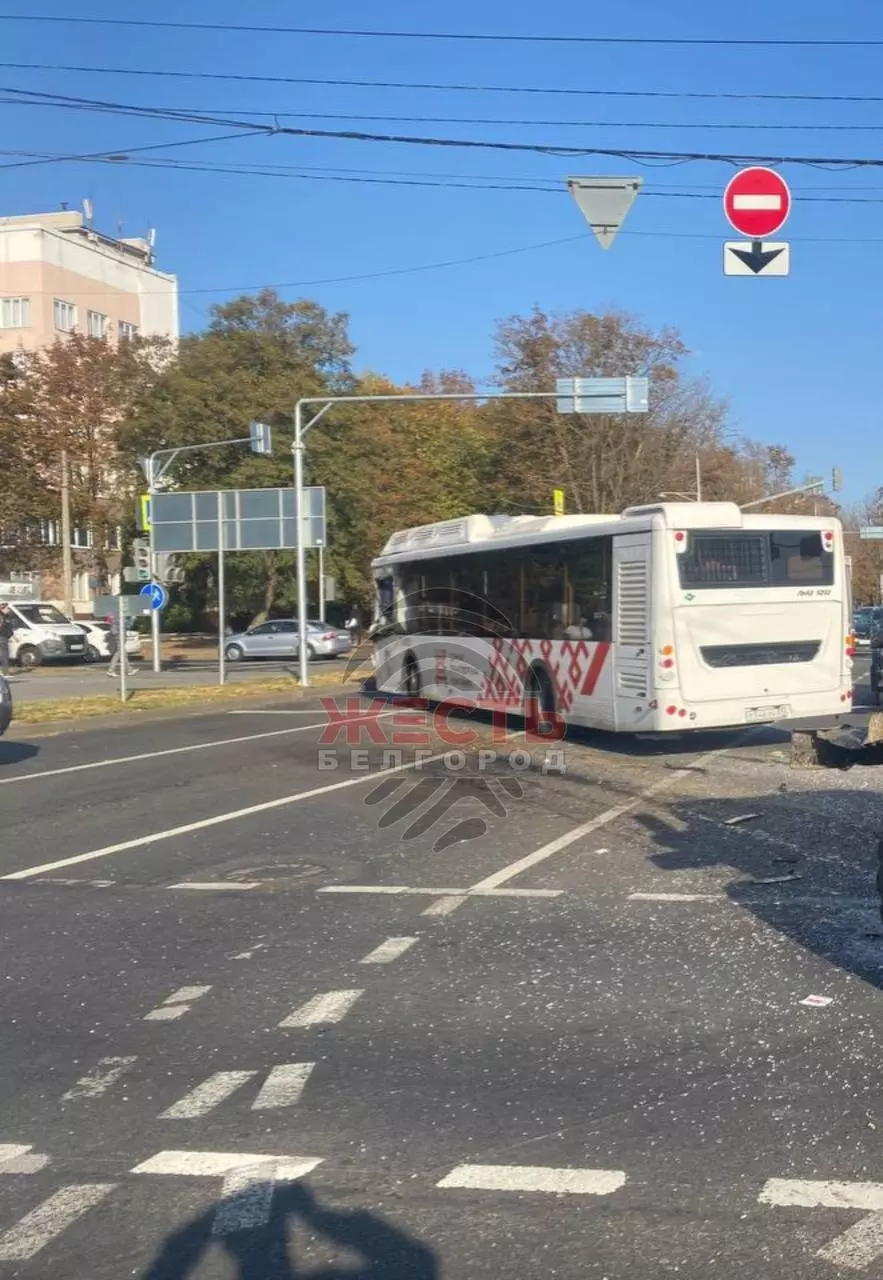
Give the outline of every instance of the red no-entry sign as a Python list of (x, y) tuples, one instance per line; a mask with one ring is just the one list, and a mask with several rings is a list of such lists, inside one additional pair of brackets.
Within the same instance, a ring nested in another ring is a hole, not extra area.
[(737, 232), (753, 240), (761, 240), (776, 233), (783, 225), (789, 215), (791, 203), (790, 189), (784, 179), (773, 170), (761, 167), (754, 167), (740, 171), (729, 181), (724, 196), (724, 208), (726, 216)]

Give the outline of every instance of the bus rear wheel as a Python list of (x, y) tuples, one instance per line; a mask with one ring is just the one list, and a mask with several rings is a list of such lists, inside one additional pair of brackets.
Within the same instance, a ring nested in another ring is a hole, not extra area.
[(523, 716), (526, 728), (538, 736), (545, 736), (543, 727), (553, 725), (556, 721), (556, 702), (554, 689), (550, 677), (544, 667), (530, 667), (525, 679), (523, 706)]
[(419, 668), (416, 659), (413, 654), (408, 654), (403, 665), (403, 675), (402, 684), (404, 692), (409, 698), (418, 698), (421, 693), (421, 684)]

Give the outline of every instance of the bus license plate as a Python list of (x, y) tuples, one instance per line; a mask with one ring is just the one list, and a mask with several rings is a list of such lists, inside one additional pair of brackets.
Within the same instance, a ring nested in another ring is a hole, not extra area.
[(745, 712), (746, 723), (766, 723), (788, 718), (790, 714), (790, 706), (786, 704), (777, 706), (757, 707), (747, 708)]

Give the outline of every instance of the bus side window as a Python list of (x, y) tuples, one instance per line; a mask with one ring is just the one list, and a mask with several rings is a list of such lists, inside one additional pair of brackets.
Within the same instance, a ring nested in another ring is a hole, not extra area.
[(579, 540), (566, 545), (565, 553), (572, 599), (571, 625), (568, 629), (568, 637), (610, 642), (612, 632), (612, 537), (599, 537)]

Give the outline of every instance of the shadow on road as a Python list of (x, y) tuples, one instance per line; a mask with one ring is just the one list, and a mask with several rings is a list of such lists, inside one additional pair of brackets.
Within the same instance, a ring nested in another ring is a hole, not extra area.
[(34, 744), (13, 742), (0, 740), (0, 768), (19, 764), (34, 757), (39, 753), (40, 747)]
[(827, 961), (883, 989), (883, 933), (880, 922), (880, 901), (875, 882), (883, 832), (883, 790), (871, 789), (874, 770), (865, 770), (870, 788), (820, 786), (792, 791), (786, 781), (769, 794), (693, 798), (672, 803), (666, 812), (643, 812), (635, 817), (649, 832), (658, 848), (650, 860), (663, 871), (679, 872), (726, 866), (738, 874), (725, 891), (744, 910)]
[[(184, 1280), (192, 1275), (211, 1246), (224, 1252), (235, 1266), (235, 1280), (438, 1280), (439, 1271), (434, 1251), (384, 1220), (364, 1210), (337, 1210), (323, 1207), (303, 1182), (268, 1187), (261, 1184), (251, 1184), (242, 1199), (252, 1202), (268, 1192), (273, 1195), (269, 1219), (258, 1227), (248, 1227), (223, 1234), (214, 1234), (219, 1206), (235, 1212), (235, 1199), (212, 1205), (207, 1212), (168, 1236), (158, 1256), (144, 1273), (142, 1280)], [(290, 1241), (296, 1223), (325, 1247), (347, 1254), (348, 1260), (331, 1266), (299, 1265)]]

